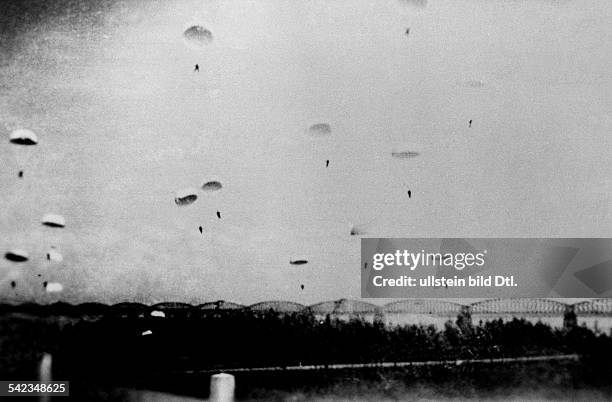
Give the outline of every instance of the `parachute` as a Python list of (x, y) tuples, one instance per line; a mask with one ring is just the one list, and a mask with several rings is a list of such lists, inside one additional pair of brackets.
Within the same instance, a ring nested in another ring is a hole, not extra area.
[(153, 334), (153, 332), (151, 330), (147, 330), (143, 332), (140, 334), (143, 336), (145, 336)]
[(209, 192), (221, 190), (223, 186), (222, 186), (221, 182), (214, 180), (213, 181), (209, 181), (204, 183), (201, 187), (203, 191), (211, 191)]
[(364, 222), (357, 224), (351, 224), (349, 225), (350, 231), (350, 235), (353, 236), (360, 236), (368, 234), (373, 227), (375, 223), (377, 220), (377, 218), (373, 218), (365, 222)]
[(332, 130), (330, 125), (327, 123), (318, 123), (310, 126), (307, 131), (309, 135), (316, 137), (326, 136), (331, 134)]
[(467, 80), (462, 82), (458, 82), (458, 85), (468, 88), (484, 88), (486, 85), (484, 81), (480, 80), (476, 80), (472, 79), (473, 80)]
[(35, 133), (29, 130), (25, 129), (18, 129), (13, 131), (10, 135), (9, 141), (14, 144), (19, 145), (24, 145), (26, 146), (31, 145), (35, 145), (38, 143), (38, 139)]
[(164, 318), (166, 317), (164, 312), (162, 311), (154, 310), (156, 311), (153, 311), (149, 314), (153, 317), (157, 317)]
[(38, 139), (35, 133), (26, 129), (19, 129), (12, 131), (9, 137), (9, 143), (16, 145), (13, 150), (17, 164), (19, 168), (19, 177), (23, 178), (23, 171), (31, 156), (33, 146), (38, 144)]
[(14, 249), (5, 253), (5, 258), (10, 261), (17, 262), (24, 262), (28, 260), (29, 256), (27, 252), (21, 249)]
[(401, 5), (414, 7), (417, 8), (425, 8), (427, 5), (427, 0), (398, 0)]
[(419, 152), (413, 151), (392, 151), (391, 155), (396, 158), (403, 159), (413, 158), (419, 156), (420, 154)]
[(308, 260), (304, 259), (299, 259), (295, 260), (290, 260), (290, 264), (295, 265), (303, 265), (308, 263)]
[(398, 147), (395, 147), (391, 152), (391, 156), (395, 158), (402, 159), (414, 158), (420, 155), (420, 152), (407, 149)]
[(52, 227), (62, 228), (65, 227), (65, 220), (61, 215), (49, 213), (44, 215), (41, 221), (43, 225), (47, 226)]
[(175, 195), (175, 203), (179, 206), (183, 206), (191, 204), (197, 200), (196, 190), (192, 188), (188, 188), (177, 191)]
[(54, 248), (56, 247), (51, 247), (47, 252), (47, 259), (48, 261), (57, 262), (61, 262), (63, 261), (63, 257), (61, 253)]
[(63, 291), (63, 287), (60, 283), (54, 282), (49, 282), (51, 283), (47, 283), (45, 287), (47, 292), (50, 293), (55, 293)]
[(364, 228), (356, 226), (352, 226), (354, 227), (351, 227), (350, 234), (352, 236), (363, 235), (367, 233)]
[(211, 31), (199, 25), (195, 25), (190, 27), (184, 31), (183, 36), (188, 43), (199, 47), (204, 46), (212, 42), (213, 38), (213, 35)]

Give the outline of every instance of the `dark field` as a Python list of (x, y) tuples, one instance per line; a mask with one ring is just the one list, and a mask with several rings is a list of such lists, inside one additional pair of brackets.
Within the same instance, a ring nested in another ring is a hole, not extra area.
[[(595, 374), (587, 362), (572, 362), (533, 363), (454, 366), (350, 370), (280, 371), (257, 373), (235, 373), (238, 400), (284, 401), (319, 400), (365, 400), (370, 401), (389, 400), (398, 401), (422, 399), (504, 399), (532, 400), (537, 399), (566, 400), (610, 400), (612, 392), (609, 380), (604, 373)], [(71, 393), (85, 400), (132, 400), (135, 389), (156, 391), (199, 398), (208, 398), (209, 375), (162, 375), (139, 381), (71, 381)]]
[[(275, 366), (279, 369), (264, 371), (235, 371), (238, 397), (243, 400), (341, 400), (345, 398), (363, 400), (405, 400), (427, 398), (491, 399), (511, 397), (521, 399), (608, 399), (612, 397), (612, 339), (608, 336), (577, 325), (567, 316), (565, 329), (552, 329), (544, 324), (515, 319), (507, 322), (501, 320), (473, 324), (469, 315), (461, 315), (441, 329), (413, 325), (389, 327), (376, 320), (370, 322), (358, 317), (347, 320), (327, 318), (322, 321), (307, 313), (280, 314), (272, 311), (259, 313), (242, 311), (210, 312), (197, 317), (168, 314), (164, 319), (128, 309), (119, 315), (105, 314), (40, 316), (30, 313), (5, 311), (0, 321), (0, 378), (9, 379), (37, 379), (37, 365), (44, 352), (53, 355), (53, 379), (71, 380), (71, 394), (82, 400), (133, 400), (134, 390), (150, 390), (202, 398), (207, 397), (209, 375), (218, 371)], [(452, 363), (424, 366), (328, 370), (327, 365), (353, 363), (418, 362), (431, 360), (463, 360), (460, 364)], [(509, 358), (556, 355), (578, 354), (575, 360), (506, 363), (470, 362), (475, 359)], [(315, 365), (317, 370), (284, 370), (283, 367)]]

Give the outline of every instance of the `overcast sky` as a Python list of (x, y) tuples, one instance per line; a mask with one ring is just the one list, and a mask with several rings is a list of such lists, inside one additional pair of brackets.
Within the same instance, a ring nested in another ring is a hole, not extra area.
[[(0, 130), (7, 140), (0, 142), (0, 249), (25, 248), (32, 258), (22, 265), (0, 260), (0, 293), (2, 301), (183, 301), (193, 303), (222, 299), (243, 303), (280, 299), (308, 303), (360, 295), (360, 239), (350, 235), (351, 224), (358, 224), (372, 237), (612, 237), (612, 93), (610, 31), (612, 5), (608, 0), (578, 1), (332, 0), (320, 1), (261, 0), (251, 1), (125, 1), (83, 4), (79, 9), (27, 10), (4, 3), (0, 79)], [(174, 202), (174, 191), (219, 179), (225, 187), (218, 193), (202, 193), (193, 205), (178, 207)], [(196, 23), (213, 32), (213, 42), (201, 48), (189, 46), (181, 34)], [(38, 133), (39, 145), (22, 150), (7, 141), (10, 131), (25, 127)], [(65, 229), (43, 228), (39, 219), (49, 211), (66, 217)], [(315, 138), (305, 133), (310, 124), (329, 122), (332, 134)], [(420, 152), (420, 157), (403, 160), (390, 158), (396, 146)], [(52, 244), (65, 255), (62, 263), (49, 264), (43, 256)], [(65, 289), (60, 295), (46, 295), (42, 280), (61, 282)], [(308, 265), (292, 266), (289, 259), (308, 258)], [(18, 169), (24, 168), (24, 179), (17, 179)]]

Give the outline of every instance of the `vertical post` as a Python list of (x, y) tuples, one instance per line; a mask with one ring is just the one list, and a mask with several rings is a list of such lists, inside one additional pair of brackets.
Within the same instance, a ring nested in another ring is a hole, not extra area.
[[(44, 353), (39, 365), (39, 381), (43, 382), (47, 382), (52, 381), (52, 377), (51, 373), (52, 369), (52, 356), (48, 353)], [(40, 398), (40, 402), (47, 402), (51, 399), (49, 395), (41, 395)]]
[(234, 402), (235, 380), (233, 375), (224, 373), (220, 373), (211, 376), (210, 387), (210, 396), (209, 398), (210, 402)]

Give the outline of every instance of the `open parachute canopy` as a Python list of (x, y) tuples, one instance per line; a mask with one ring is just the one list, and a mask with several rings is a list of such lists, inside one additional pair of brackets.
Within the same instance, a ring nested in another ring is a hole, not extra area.
[(425, 8), (427, 5), (427, 0), (399, 0), (399, 3), (403, 6), (408, 6), (418, 8)]
[(367, 221), (354, 224), (354, 223), (349, 224), (349, 232), (351, 236), (360, 236), (367, 235), (375, 226), (376, 218), (373, 218)]
[(10, 261), (17, 262), (24, 262), (28, 260), (29, 256), (27, 252), (21, 249), (14, 249), (5, 253), (5, 258)]
[(414, 145), (401, 144), (394, 147), (391, 152), (391, 156), (395, 158), (402, 159), (414, 158), (420, 155), (420, 151), (414, 150)]
[(201, 187), (203, 191), (217, 191), (222, 189), (222, 184), (220, 181), (212, 180), (214, 181), (209, 181), (204, 183)]
[(25, 129), (18, 129), (11, 132), (9, 139), (10, 143), (21, 145), (35, 145), (38, 143), (38, 139), (35, 133), (29, 130)]
[(48, 293), (55, 293), (62, 292), (63, 290), (63, 285), (59, 283), (55, 282), (51, 282), (46, 284), (45, 288)]
[(307, 131), (309, 135), (317, 137), (319, 136), (323, 136), (330, 135), (332, 131), (331, 126), (327, 123), (318, 123), (310, 126)]
[(191, 188), (185, 188), (176, 192), (175, 197), (175, 203), (179, 206), (183, 206), (191, 204), (197, 200), (197, 194), (195, 189)]
[(487, 85), (486, 84), (483, 80), (475, 79), (470, 79), (463, 81), (459, 81), (458, 84), (459, 85), (466, 88), (483, 88)]
[(392, 151), (391, 155), (396, 158), (403, 159), (412, 158), (416, 157), (420, 155), (418, 152), (414, 151), (409, 151), (405, 150), (407, 151)]
[(63, 257), (61, 253), (54, 247), (51, 247), (47, 252), (47, 259), (48, 261), (57, 262), (61, 262), (63, 261)]
[(213, 39), (213, 35), (211, 31), (199, 25), (195, 25), (188, 28), (184, 31), (183, 36), (188, 43), (198, 46), (202, 46), (211, 43)]
[(47, 226), (52, 227), (62, 228), (65, 227), (65, 220), (63, 216), (56, 214), (50, 213), (44, 215), (41, 221), (43, 225)]
[(357, 225), (353, 225), (350, 229), (350, 235), (353, 236), (357, 236), (367, 234), (365, 227)]
[(303, 265), (308, 263), (308, 260), (304, 259), (298, 259), (294, 260), (290, 260), (290, 264), (293, 265)]

